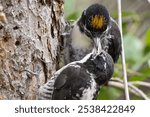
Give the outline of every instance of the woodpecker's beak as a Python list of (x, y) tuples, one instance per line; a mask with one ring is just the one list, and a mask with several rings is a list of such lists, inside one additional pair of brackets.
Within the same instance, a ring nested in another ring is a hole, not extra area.
[(100, 38), (97, 39), (98, 49), (98, 53), (99, 55), (102, 49), (101, 42)]
[(102, 49), (101, 45), (101, 41), (99, 37), (95, 37), (97, 38), (94, 38), (94, 45), (93, 52), (94, 54), (98, 53), (99, 54)]
[(94, 43), (93, 52), (92, 52), (95, 56), (97, 52), (97, 46), (98, 48), (97, 42), (97, 38), (92, 39), (94, 40)]

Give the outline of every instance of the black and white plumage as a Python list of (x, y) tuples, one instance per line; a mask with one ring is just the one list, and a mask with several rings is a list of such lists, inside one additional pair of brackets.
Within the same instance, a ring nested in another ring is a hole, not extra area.
[(100, 51), (99, 54), (95, 54), (91, 53), (85, 56), (82, 60), (73, 62), (68, 64), (57, 71), (49, 81), (43, 86), (39, 89), (39, 99), (54, 100), (90, 100), (95, 99), (99, 90), (100, 86), (109, 80), (112, 76), (114, 69), (114, 64), (112, 59), (111, 56), (104, 51)]
[(64, 50), (64, 58), (65, 64), (67, 64), (71, 62), (81, 60), (82, 58), (93, 50), (94, 46), (96, 46), (96, 37), (100, 37), (101, 34), (106, 30), (109, 23), (109, 14), (107, 10), (103, 5), (98, 4), (94, 4), (90, 6), (85, 10), (83, 11), (81, 17), (75, 22), (70, 30), (69, 35), (70, 33), (70, 38), (67, 37), (66, 41), (65, 39)]
[(87, 54), (91, 52), (95, 45), (96, 47), (97, 39), (100, 39), (101, 41), (102, 49), (103, 49), (111, 55), (115, 63), (118, 59), (121, 52), (121, 37), (119, 28), (116, 22), (110, 17), (108, 12), (106, 8), (102, 5), (98, 4), (94, 4), (90, 6), (85, 10), (84, 10), (81, 17), (74, 23), (72, 29), (71, 27), (69, 34), (71, 35), (65, 40), (64, 49), (64, 58), (65, 64), (67, 64), (71, 62), (80, 60)]
[(110, 21), (107, 29), (101, 36), (100, 38), (101, 42), (102, 48), (103, 49), (110, 54), (110, 55), (113, 59), (114, 63), (116, 63), (119, 58), (120, 55), (122, 50), (121, 45), (121, 35), (120, 30), (118, 26), (118, 25), (114, 19), (110, 17)]

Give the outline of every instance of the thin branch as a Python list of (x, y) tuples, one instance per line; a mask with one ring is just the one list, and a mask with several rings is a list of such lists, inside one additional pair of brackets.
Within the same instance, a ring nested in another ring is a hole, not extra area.
[(130, 82), (130, 84), (143, 86), (145, 87), (149, 87), (150, 89), (150, 83), (146, 82), (138, 81), (132, 81), (134, 82)]
[[(133, 85), (129, 83), (128, 82), (129, 89), (132, 94), (133, 92), (133, 94), (143, 98), (143, 99), (148, 100), (149, 100), (149, 96), (148, 98), (147, 95), (141, 90)], [(123, 89), (124, 89), (124, 84), (122, 80), (118, 79), (115, 78), (115, 79), (110, 80), (108, 83), (109, 86), (112, 86), (117, 87)]]
[(122, 60), (123, 74), (124, 81), (125, 95), (126, 100), (129, 100), (130, 99), (129, 94), (128, 84), (127, 79), (126, 65), (125, 58), (124, 49), (123, 40), (122, 27), (122, 17), (121, 4), (121, 0), (118, 0), (118, 14), (119, 18), (118, 16), (120, 30), (121, 34), (122, 45), (121, 43), (122, 47), (122, 49), (121, 56)]
[[(109, 81), (108, 84), (108, 86), (119, 88), (124, 90), (124, 84), (119, 82), (113, 81)], [(139, 97), (144, 98), (140, 96), (137, 92), (130, 88), (129, 87), (129, 91), (133, 94)]]
[(129, 86), (133, 89), (138, 93), (142, 96), (140, 97), (142, 97), (147, 100), (149, 100), (149, 96), (148, 98), (147, 95), (141, 90), (130, 83), (128, 83), (128, 87)]

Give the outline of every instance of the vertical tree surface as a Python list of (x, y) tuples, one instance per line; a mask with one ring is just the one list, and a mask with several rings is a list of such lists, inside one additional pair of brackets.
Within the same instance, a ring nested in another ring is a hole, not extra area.
[(7, 23), (0, 22), (0, 99), (37, 99), (37, 91), (39, 87), (48, 80), (55, 71), (57, 67), (57, 61), (59, 53), (60, 36), (62, 31), (63, 25), (63, 4), (64, 4), (63, 0), (1, 0), (0, 3), (3, 8), (2, 12), (5, 13), (7, 19)]

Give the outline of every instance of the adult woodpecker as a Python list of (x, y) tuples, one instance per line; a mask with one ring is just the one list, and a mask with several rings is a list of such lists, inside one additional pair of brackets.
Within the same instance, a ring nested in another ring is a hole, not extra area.
[(64, 46), (64, 60), (65, 64), (67, 64), (73, 61), (81, 60), (86, 54), (90, 53), (92, 49), (96, 46), (97, 41), (99, 38), (102, 42), (102, 49), (103, 49), (109, 53), (112, 57), (115, 63), (117, 61), (121, 52), (121, 40), (120, 31), (117, 24), (116, 23), (109, 15), (108, 11), (107, 10), (103, 5), (98, 4), (94, 4), (90, 6), (85, 10), (84, 10), (81, 16), (73, 25), (69, 32), (70, 36), (67, 36)]
[(82, 60), (73, 62), (66, 65), (56, 72), (52, 77), (45, 85), (40, 87), (39, 92), (39, 99), (52, 100), (91, 100), (96, 99), (96, 97), (100, 88), (100, 86), (108, 81), (112, 76), (114, 69), (114, 64), (112, 59), (110, 55), (106, 52), (100, 49), (99, 48), (99, 52), (97, 54), (93, 52), (85, 56)]
[(70, 38), (68, 38), (65, 40), (64, 49), (64, 58), (65, 64), (67, 64), (71, 62), (80, 60), (86, 55), (91, 52), (94, 47), (95, 45), (96, 47), (97, 40), (103, 32), (107, 29), (109, 22), (110, 19), (109, 14), (107, 10), (103, 5), (98, 4), (94, 4), (90, 6), (85, 10), (83, 11), (81, 17), (72, 25), (72, 29), (70, 29), (69, 35), (70, 33)]

